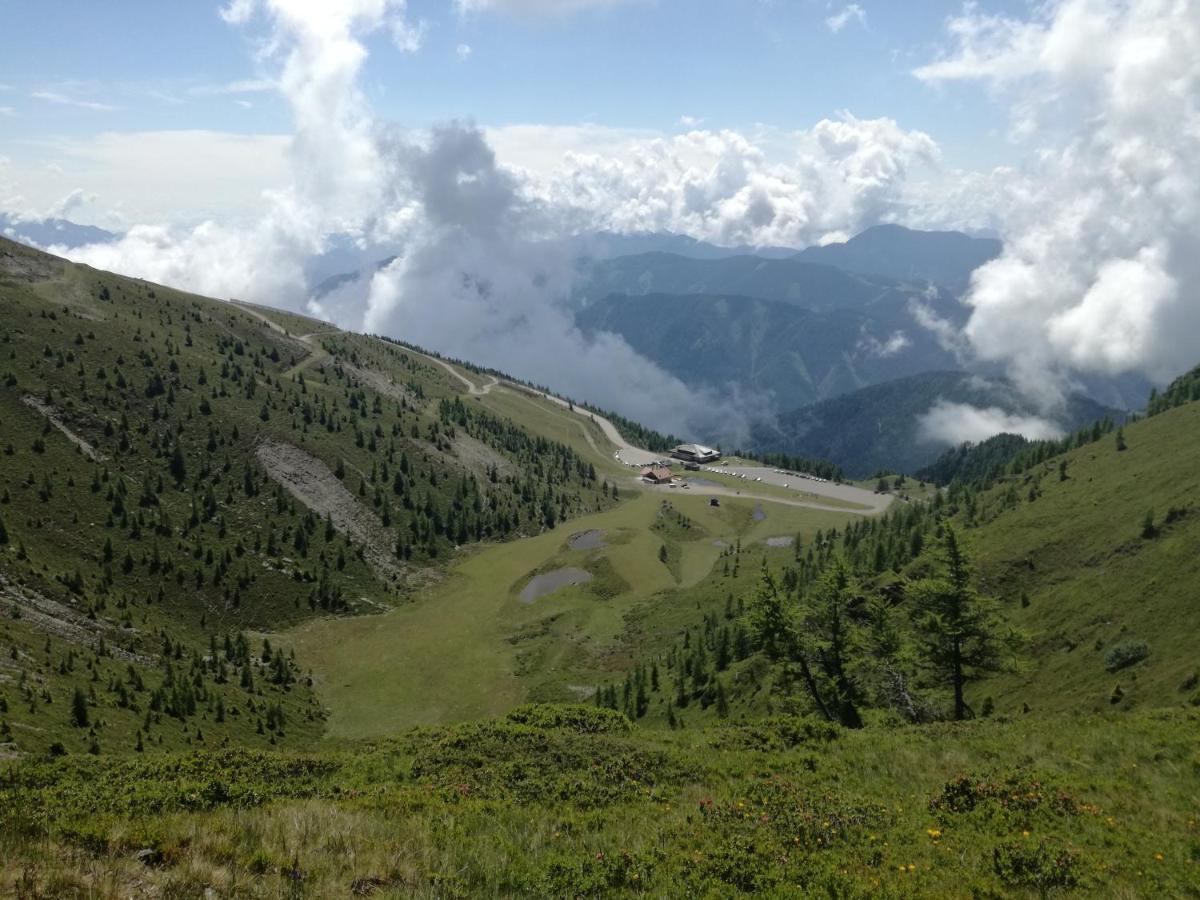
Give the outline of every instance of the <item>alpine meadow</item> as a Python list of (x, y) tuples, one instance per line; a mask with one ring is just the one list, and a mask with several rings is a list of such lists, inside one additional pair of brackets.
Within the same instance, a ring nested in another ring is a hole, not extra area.
[[(0, 60), (0, 895), (21, 898), (461, 897), (1200, 898), (1200, 59), (1198, 0), (801, 4), (693, 0), (249, 0), (160, 6), (131, 1), (94, 8), (6, 13)], [(153, 33), (153, 54), (128, 38)]]

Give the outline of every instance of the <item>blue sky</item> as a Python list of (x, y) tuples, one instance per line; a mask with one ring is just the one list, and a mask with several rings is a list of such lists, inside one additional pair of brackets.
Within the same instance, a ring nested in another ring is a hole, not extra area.
[[(446, 0), (411, 0), (408, 19), (427, 23), (422, 49), (403, 54), (383, 32), (371, 35), (362, 86), (379, 118), (415, 128), (451, 118), (470, 118), (484, 125), (585, 123), (676, 132), (682, 115), (696, 118), (704, 128), (748, 129), (757, 124), (797, 130), (844, 109), (861, 118), (892, 117), (903, 127), (931, 133), (953, 166), (994, 165), (1012, 154), (997, 130), (997, 111), (978, 86), (929, 86), (912, 77), (911, 69), (935, 57), (944, 43), (944, 22), (963, 8), (961, 3), (938, 0), (909, 4), (860, 0), (865, 22), (852, 17), (836, 35), (825, 22), (847, 4), (804, 0), (663, 0), (629, 3), (555, 16), (512, 15), (495, 9), (461, 14)], [(70, 1), (51, 4), (12, 4), (5, 14), (5, 53), (0, 61), (0, 106), (11, 111), (0, 119), (0, 153), (12, 153), (12, 141), (116, 131), (202, 128), (235, 133), (286, 133), (290, 128), (287, 104), (271, 93), (205, 94), (212, 88), (261, 77), (252, 34), (223, 22), (214, 2)], [(1022, 3), (990, 2), (989, 13), (1022, 8)]]

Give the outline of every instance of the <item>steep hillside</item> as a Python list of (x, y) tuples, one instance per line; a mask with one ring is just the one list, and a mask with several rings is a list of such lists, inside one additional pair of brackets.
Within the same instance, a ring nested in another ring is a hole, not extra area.
[(883, 225), (867, 229), (846, 242), (806, 248), (795, 257), (805, 262), (834, 266), (845, 271), (865, 275), (889, 277), (905, 281), (932, 282), (960, 292), (965, 288), (973, 271), (1001, 254), (1002, 242), (991, 238), (974, 238), (960, 232), (934, 232), (914, 230), (897, 225)]
[[(996, 409), (1008, 414), (1037, 415), (1037, 410), (1008, 383), (959, 372), (928, 372), (875, 385), (779, 415), (777, 422), (756, 428), (753, 438), (756, 450), (784, 452), (830, 459), (842, 466), (851, 477), (864, 477), (878, 471), (914, 472), (931, 463), (953, 442), (928, 435), (922, 429), (922, 418), (938, 401)], [(1056, 423), (1068, 431), (1108, 417), (1119, 418), (1122, 414), (1079, 395), (1073, 395)]]
[[(952, 523), (961, 537), (970, 589), (983, 597), (984, 619), (1005, 643), (970, 680), (965, 695), (969, 715), (1034, 713), (1049, 723), (1066, 714), (1200, 706), (1200, 671), (1191, 645), (1200, 617), (1195, 595), (1200, 575), (1200, 473), (1194, 449), (1200, 437), (1200, 402), (1192, 401), (1116, 429), (1084, 429), (1057, 451), (1051, 445), (1031, 446), (984, 490), (958, 484), (934, 495), (930, 503), (899, 505), (884, 518), (850, 523), (842, 534), (826, 534), (789, 562), (767, 559), (770, 578), (746, 601), (749, 616), (700, 608), (685, 636), (637, 663), (626, 682), (637, 684), (652, 663), (662, 670), (663, 695), (651, 690), (647, 710), (652, 722), (669, 724), (673, 715), (713, 723), (719, 688), (732, 715), (761, 716), (781, 708), (817, 709), (791, 659), (753, 632), (773, 622), (763, 611), (763, 597), (781, 597), (786, 608), (812, 631), (799, 639), (814, 667), (825, 667), (830, 640), (857, 658), (847, 666), (858, 702), (916, 722), (948, 713), (945, 683), (928, 660), (921, 661), (928, 622), (921, 603), (930, 578), (946, 565), (945, 526)], [(843, 563), (848, 576), (844, 616), (833, 638), (827, 636), (829, 573)], [(605, 696), (621, 709), (619, 692)]]
[(1200, 622), (1196, 591), (1200, 577), (1200, 475), (1195, 449), (1200, 441), (1200, 403), (1191, 402), (1130, 425), (1121, 431), (1006, 479), (977, 498), (968, 509), (968, 518), (980, 524), (967, 533), (977, 557), (980, 588), (1004, 599), (1006, 616), (1029, 635), (1030, 643), (1019, 672), (997, 679), (990, 690), (1009, 707), (1022, 702), (1042, 710), (1103, 709), (1200, 703), (1198, 665), (1192, 639)]
[(211, 300), (77, 266), (5, 241), (0, 245), (0, 569), (0, 741), (26, 751), (59, 742), (69, 750), (224, 741), (312, 740), (323, 728), (303, 671), (305, 665), (247, 636), (249, 630), (274, 630), (315, 615), (386, 609), (440, 578), (443, 565), (462, 545), (540, 532), (567, 517), (613, 504), (593, 465), (568, 447), (457, 398), (466, 380), (439, 362), (382, 341), (343, 333), (314, 320)]
[[(611, 295), (583, 309), (576, 318), (585, 331), (609, 331), (621, 335), (634, 349), (686, 382), (724, 392), (734, 386), (744, 397), (769, 393), (777, 408), (790, 409), (884, 381), (955, 364), (953, 356), (938, 344), (932, 333), (916, 324), (909, 306), (910, 297), (901, 291), (890, 291), (858, 308), (816, 312), (789, 303), (739, 296), (646, 294), (641, 296)], [(951, 317), (955, 312), (952, 304), (938, 312)]]

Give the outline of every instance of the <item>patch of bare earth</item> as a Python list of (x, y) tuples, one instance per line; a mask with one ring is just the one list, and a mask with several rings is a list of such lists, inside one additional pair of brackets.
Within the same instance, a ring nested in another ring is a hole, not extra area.
[(271, 478), (281, 485), (294, 497), (322, 518), (329, 517), (335, 529), (364, 547), (364, 559), (380, 579), (397, 586), (405, 576), (405, 570), (395, 559), (393, 538), (374, 511), (362, 505), (329, 468), (324, 462), (296, 446), (276, 441), (264, 441), (257, 448), (256, 457)]
[(37, 591), (16, 582), (0, 572), (0, 614), (15, 618), (43, 632), (80, 645), (93, 646), (99, 638), (105, 638), (113, 657), (129, 661), (149, 663), (151, 658), (127, 650), (117, 644), (123, 633), (116, 626), (89, 617), (84, 612), (49, 598)]
[(106, 456), (94, 448), (91, 444), (74, 432), (64, 423), (55, 409), (32, 395), (26, 395), (22, 397), (22, 402), (42, 415), (71, 442), (76, 445), (85, 456), (92, 461), (97, 462), (105, 460)]
[(420, 404), (418, 398), (402, 384), (398, 383), (390, 377), (376, 370), (358, 367), (343, 361), (339, 361), (338, 365), (346, 372), (363, 384), (367, 385), (380, 395), (397, 401), (404, 400), (413, 405)]
[(61, 275), (64, 267), (64, 260), (46, 253), (32, 249), (0, 237), (0, 272), (19, 281), (32, 282), (44, 281)]
[(512, 466), (508, 459), (488, 445), (477, 439), (463, 433), (458, 433), (453, 441), (454, 455), (468, 469), (482, 476), (486, 476), (489, 469), (494, 467), (502, 478), (510, 473)]

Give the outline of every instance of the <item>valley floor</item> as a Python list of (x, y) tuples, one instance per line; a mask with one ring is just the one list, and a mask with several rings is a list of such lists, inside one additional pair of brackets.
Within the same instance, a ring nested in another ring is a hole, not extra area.
[[(446, 579), (410, 604), (381, 615), (317, 619), (271, 640), (295, 648), (298, 657), (313, 669), (318, 696), (329, 711), (331, 737), (358, 738), (391, 734), (402, 728), (499, 714), (527, 699), (562, 702), (589, 698), (597, 682), (622, 676), (638, 646), (626, 620), (631, 612), (652, 605), (660, 617), (694, 618), (697, 599), (690, 590), (708, 579), (723, 598), (727, 591), (742, 592), (753, 584), (759, 569), (746, 561), (736, 580), (713, 572), (723, 553), (741, 543), (742, 548), (789, 557), (789, 547), (767, 547), (769, 538), (810, 539), (814, 531), (844, 524), (853, 515), (737, 498), (711, 508), (706, 498), (679, 491), (671, 494), (668, 509), (688, 517), (689, 527), (679, 540), (660, 530), (666, 498), (650, 491), (631, 496), (614, 510), (580, 518), (536, 537), (483, 547), (452, 566)], [(521, 601), (520, 591), (535, 574), (579, 566), (593, 576), (588, 583), (562, 588), (529, 604)], [(591, 550), (573, 550), (571, 535), (599, 531), (604, 545)], [(659, 550), (671, 543), (673, 557), (663, 563)]]
[[(728, 591), (736, 582), (721, 585), (713, 570), (725, 550), (744, 545), (765, 553), (770, 539), (777, 557), (788, 558), (785, 541), (810, 539), (815, 532), (886, 510), (893, 498), (857, 487), (775, 474), (771, 468), (741, 464), (685, 489), (650, 488), (630, 473), (630, 458), (650, 460), (661, 455), (631, 447), (604, 417), (574, 407), (559, 398), (463, 370), (435, 357), (428, 357), (453, 375), (474, 401), (571, 446), (619, 488), (624, 499), (616, 509), (571, 520), (538, 536), (472, 549), (451, 565), (446, 577), (409, 604), (383, 614), (313, 620), (270, 639), (292, 648), (312, 671), (318, 696), (329, 713), (329, 737), (339, 739), (385, 735), (413, 725), (444, 723), (500, 714), (523, 701), (564, 702), (587, 700), (598, 682), (621, 676), (639, 648), (626, 617), (648, 604), (678, 607), (682, 622), (696, 601), (685, 592), (710, 578), (714, 590)], [(521, 602), (519, 591), (535, 574), (579, 565), (593, 576), (589, 583), (564, 588), (531, 604)], [(573, 551), (570, 536), (593, 529), (604, 535), (603, 546), (590, 551)], [(688, 533), (668, 536), (662, 532), (664, 509), (681, 513), (689, 519)], [(738, 592), (752, 584), (758, 569), (748, 566)], [(670, 543), (672, 558), (663, 562), (659, 553)]]

